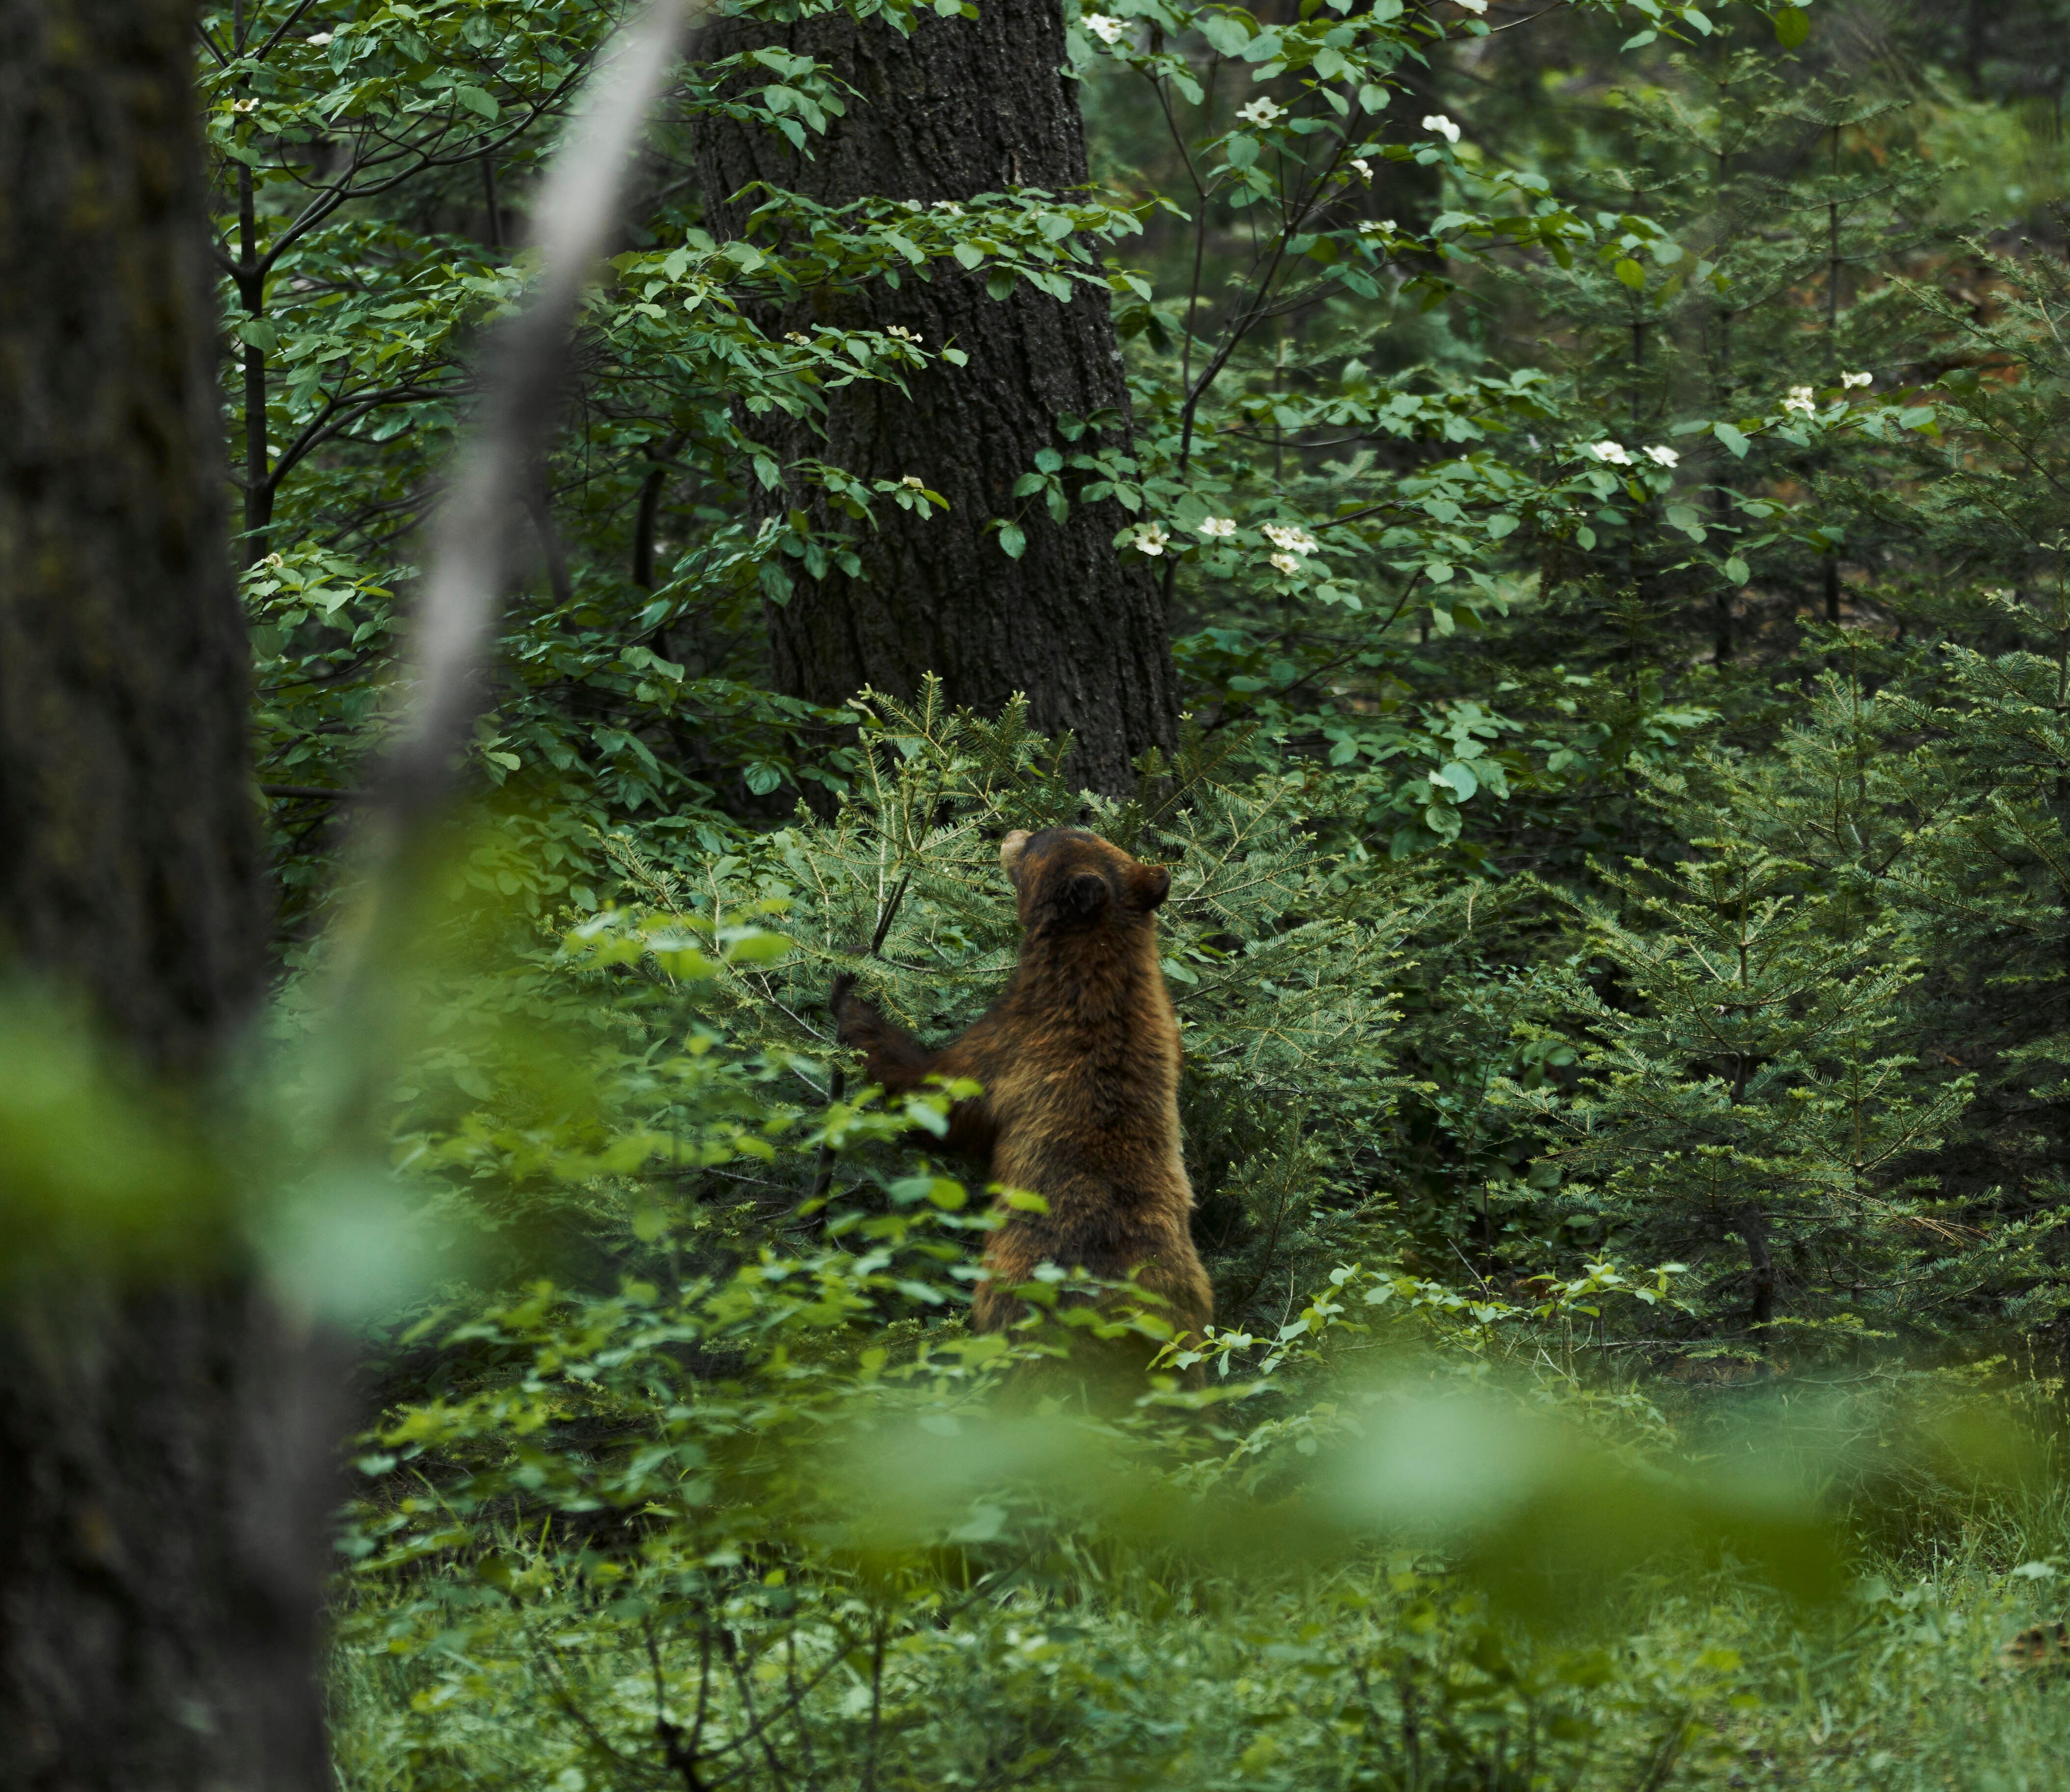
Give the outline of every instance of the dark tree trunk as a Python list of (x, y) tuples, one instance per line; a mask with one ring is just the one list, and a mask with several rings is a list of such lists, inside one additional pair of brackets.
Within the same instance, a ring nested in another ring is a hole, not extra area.
[[(0, 948), (43, 979), (83, 992), (105, 1029), (144, 1069), (201, 1090), (262, 987), (264, 930), (261, 850), (245, 751), (246, 654), (223, 538), (215, 319), (205, 263), (202, 175), (190, 78), (194, 21), (186, 0), (0, 0)], [(297, 1374), (305, 1356), (223, 1256), (186, 1274), (36, 1260), (31, 1251), (0, 1275), (0, 1786), (47, 1792), (298, 1792), (326, 1778), (315, 1662), (326, 1437)]]
[[(1070, 451), (1055, 431), (1058, 416), (1128, 408), (1119, 346), (1106, 296), (1086, 288), (1066, 305), (1022, 285), (1003, 304), (987, 297), (983, 278), (949, 266), (922, 280), (806, 300), (764, 322), (775, 329), (904, 326), (935, 350), (951, 341), (970, 356), (965, 368), (938, 366), (912, 379), (910, 402), (890, 387), (856, 384), (829, 394), (825, 442), (792, 419), (754, 423), (782, 460), (816, 456), (869, 477), (919, 477), (952, 506), (926, 522), (880, 502), (878, 526), (853, 530), (866, 578), (800, 579), (789, 603), (768, 610), (776, 681), (793, 695), (839, 704), (865, 685), (909, 696), (929, 670), (941, 675), (950, 701), (988, 713), (1025, 691), (1037, 726), (1074, 733), (1081, 782), (1110, 793), (1132, 788), (1130, 761), (1152, 745), (1170, 749), (1176, 733), (1176, 682), (1154, 561), (1111, 544), (1129, 518), (1115, 503), (1076, 504), (1062, 526), (1011, 489), (1045, 447)], [(722, 235), (738, 235), (746, 213), (730, 196), (763, 179), (837, 205), (868, 194), (930, 203), (1022, 186), (1059, 193), (1086, 181), (1086, 150), (1057, 0), (999, 0), (973, 22), (922, 15), (910, 40), (882, 23), (832, 17), (779, 29), (721, 25), (707, 35), (710, 55), (774, 39), (831, 63), (861, 95), (805, 161), (775, 135), (717, 117), (705, 125), (699, 164), (712, 224)], [(1019, 516), (1028, 534), (1024, 558), (1008, 560), (985, 524)], [(794, 493), (768, 495), (771, 509), (802, 501)], [(837, 526), (824, 506), (807, 505), (818, 526)], [(1125, 428), (1104, 440), (1125, 447)]]

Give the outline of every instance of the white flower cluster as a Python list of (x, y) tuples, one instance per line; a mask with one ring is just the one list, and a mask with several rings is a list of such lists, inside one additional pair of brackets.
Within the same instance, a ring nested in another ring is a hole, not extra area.
[(1238, 110), (1238, 117), (1258, 128), (1268, 128), (1281, 117), (1286, 116), (1285, 109), (1278, 106), (1268, 97), (1261, 97)]
[[(1303, 557), (1317, 553), (1319, 545), (1314, 538), (1299, 527), (1277, 524), (1266, 524), (1262, 531), (1271, 544), (1291, 555)], [(1280, 564), (1280, 557), (1274, 557), (1274, 564)]]
[(1232, 518), (1209, 517), (1194, 526), (1200, 534), (1210, 538), (1225, 538), (1233, 535), (1238, 529), (1236, 521)]
[(963, 215), (963, 207), (955, 201), (943, 199), (934, 202), (934, 209), (950, 216), (959, 216)]
[(1132, 544), (1138, 551), (1149, 557), (1160, 557), (1164, 554), (1170, 542), (1170, 538), (1161, 525), (1153, 522), (1140, 526), (1136, 530)]
[(321, 48), (329, 46), (333, 40), (333, 33), (328, 31), (321, 31), (309, 35), (305, 40), (309, 46)]
[[(1631, 466), (1636, 464), (1630, 452), (1614, 440), (1606, 440), (1590, 445), (1589, 452), (1604, 463), (1620, 466)], [(1679, 464), (1680, 456), (1677, 451), (1663, 445), (1653, 445), (1641, 450), (1644, 458), (1664, 468), (1671, 469)]]
[(1422, 121), (1422, 127), (1442, 136), (1450, 142), (1455, 145), (1459, 141), (1462, 135), (1461, 128), (1447, 116), (1442, 114), (1426, 115)]
[(1489, 0), (1456, 0), (1456, 3), (1464, 10), (1478, 15), (1486, 14)]
[(1370, 162), (1363, 158), (1352, 158), (1349, 165), (1366, 182), (1370, 183), (1373, 177)]
[(1843, 389), (1851, 389), (1858, 387), (1865, 388), (1873, 385), (1875, 375), (1868, 370), (1854, 373), (1843, 373), (1841, 376), (1841, 383)]
[(919, 333), (911, 331), (901, 325), (894, 325), (887, 327), (886, 333), (890, 336), (915, 345), (920, 344), (924, 340)]
[(926, 489), (924, 481), (919, 476), (908, 475), (902, 477), (900, 483), (902, 486), (915, 490), (924, 491)]
[(1786, 411), (1800, 413), (1807, 416), (1815, 414), (1817, 406), (1814, 389), (1806, 384), (1792, 387), (1788, 396), (1782, 400), (1782, 409)]
[(1397, 227), (1395, 221), (1392, 219), (1379, 220), (1361, 220), (1357, 227), (1360, 234), (1373, 235), (1392, 235)]
[(1127, 28), (1119, 18), (1098, 13), (1084, 14), (1081, 22), (1090, 33), (1107, 44), (1112, 45), (1120, 41)]

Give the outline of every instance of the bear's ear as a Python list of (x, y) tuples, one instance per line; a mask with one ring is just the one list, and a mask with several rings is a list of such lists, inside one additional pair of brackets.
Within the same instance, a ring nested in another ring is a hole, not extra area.
[(1073, 876), (1065, 886), (1061, 904), (1067, 913), (1083, 920), (1094, 919), (1104, 910), (1111, 894), (1105, 878), (1095, 873), (1085, 873)]
[(1001, 841), (1000, 853), (1001, 865), (1011, 878), (1016, 877), (1017, 864), (1030, 835), (1026, 830), (1013, 830)]
[(1136, 865), (1127, 874), (1128, 897), (1131, 906), (1143, 913), (1152, 912), (1164, 902), (1169, 892), (1171, 880), (1169, 869), (1163, 865)]

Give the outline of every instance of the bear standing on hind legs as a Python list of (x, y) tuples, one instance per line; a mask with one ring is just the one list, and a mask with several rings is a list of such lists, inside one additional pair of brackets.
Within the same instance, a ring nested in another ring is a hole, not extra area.
[(1045, 1260), (1116, 1280), (1131, 1274), (1169, 1303), (1159, 1311), (1183, 1334), (1197, 1332), (1212, 1316), (1212, 1292), (1188, 1230), (1193, 1197), (1181, 1159), (1177, 1095), (1180, 1051), (1178, 1027), (1160, 962), (1155, 912), (1168, 893), (1170, 877), (1083, 829), (1059, 828), (1008, 835), (1000, 856), (1015, 888), (1024, 935), (1011, 981), (992, 1008), (953, 1043), (931, 1053), (853, 993), (853, 976), (837, 979), (830, 1000), (841, 1042), (865, 1052), (869, 1078), (896, 1095), (918, 1087), (929, 1074), (979, 1081), (984, 1093), (951, 1110), (948, 1148), (988, 1161), (992, 1181), (1043, 1195), (1047, 1214), (1008, 1209), (984, 1254), (989, 1277), (976, 1295), (972, 1322), (980, 1331), (1008, 1328), (1025, 1310), (1008, 1291)]

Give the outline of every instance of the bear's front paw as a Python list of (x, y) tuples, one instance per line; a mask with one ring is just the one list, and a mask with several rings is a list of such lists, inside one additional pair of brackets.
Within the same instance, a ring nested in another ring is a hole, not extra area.
[(837, 1041), (845, 1047), (864, 1044), (869, 1023), (877, 1019), (876, 1009), (853, 993), (858, 980), (854, 974), (844, 972), (837, 977), (828, 994), (828, 1006), (837, 1024)]

